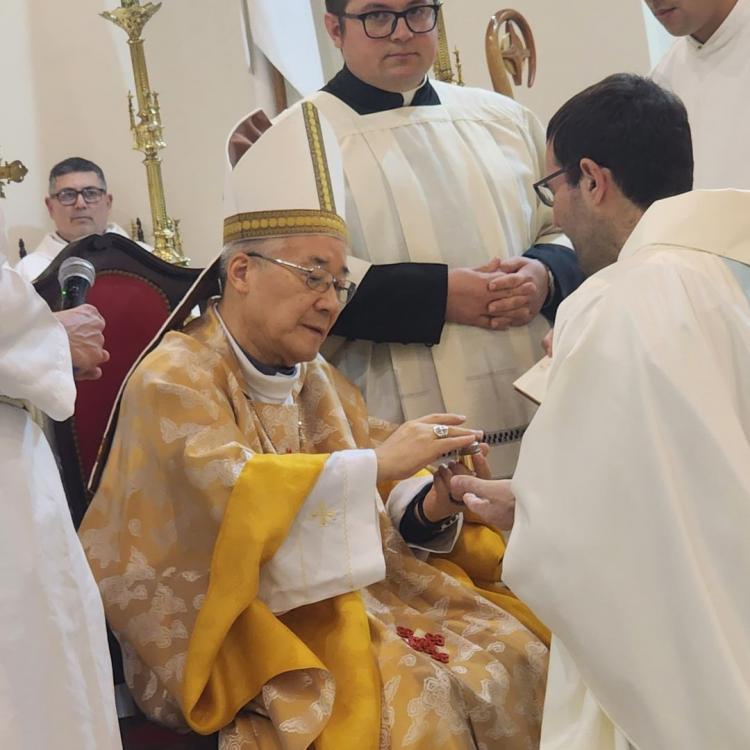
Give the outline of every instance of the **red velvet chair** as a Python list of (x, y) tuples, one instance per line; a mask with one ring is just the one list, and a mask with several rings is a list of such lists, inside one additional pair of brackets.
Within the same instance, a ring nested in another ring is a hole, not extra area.
[(162, 261), (127, 238), (114, 234), (88, 236), (67, 246), (33, 285), (54, 311), (61, 307), (61, 293), (57, 279), (60, 264), (68, 257), (77, 256), (90, 261), (97, 271), (96, 281), (88, 294), (87, 301), (96, 306), (106, 321), (105, 340), (111, 359), (102, 369), (103, 373), (101, 380), (77, 382), (76, 413), (71, 420), (55, 425), (56, 449), (61, 462), (64, 486), (75, 525), (79, 525), (90, 499), (86, 487), (118, 392), (129, 370), (200, 273), (200, 269), (183, 268)]
[[(87, 486), (111, 412), (121, 386), (130, 369), (199, 275), (200, 269), (183, 268), (162, 261), (127, 238), (114, 234), (86, 237), (67, 246), (33, 285), (54, 311), (61, 308), (61, 292), (57, 279), (59, 267), (66, 258), (76, 256), (90, 261), (98, 273), (86, 301), (96, 306), (106, 321), (105, 340), (111, 359), (103, 368), (101, 380), (78, 382), (75, 416), (64, 423), (54, 423), (54, 435), (67, 499), (76, 528), (80, 523), (90, 500)], [(193, 734), (179, 734), (147, 721), (141, 714), (119, 720), (124, 750), (214, 750), (218, 745), (217, 736), (203, 737)], [(110, 645), (116, 684), (124, 682), (119, 645), (109, 632)]]

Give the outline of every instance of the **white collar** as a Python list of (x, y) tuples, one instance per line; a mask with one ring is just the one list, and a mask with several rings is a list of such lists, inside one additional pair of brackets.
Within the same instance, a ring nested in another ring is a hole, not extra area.
[(746, 254), (750, 257), (750, 235), (748, 231), (750, 212), (750, 191), (727, 190), (696, 190), (655, 202), (643, 215), (620, 252), (618, 260), (623, 260), (652, 245), (667, 245), (713, 253), (725, 257), (735, 257)]
[(738, 0), (735, 5), (719, 27), (704, 44), (690, 35), (687, 39), (690, 47), (703, 55), (709, 55), (718, 51), (728, 44), (750, 22), (750, 0)]
[(250, 397), (254, 400), (265, 403), (280, 404), (291, 404), (293, 400), (293, 391), (299, 379), (301, 370), (299, 364), (296, 365), (292, 374), (288, 375), (281, 373), (270, 375), (260, 372), (250, 360), (236, 341), (223, 320), (216, 304), (213, 309), (240, 365)]
[[(107, 226), (102, 234), (107, 233), (112, 233), (127, 237), (131, 237), (117, 224), (113, 223), (108, 223)], [(56, 229), (47, 235), (55, 242), (58, 243), (64, 247), (68, 245), (71, 241), (66, 240), (60, 236)], [(79, 240), (94, 233), (77, 238)]]
[(427, 76), (426, 75), (422, 82), (415, 88), (404, 92), (400, 92), (403, 99), (403, 106), (407, 107), (411, 105), (417, 92), (424, 86), (427, 80)]

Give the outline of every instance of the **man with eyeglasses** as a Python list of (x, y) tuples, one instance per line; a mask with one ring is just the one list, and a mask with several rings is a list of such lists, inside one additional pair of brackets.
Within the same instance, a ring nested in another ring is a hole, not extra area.
[[(35, 250), (17, 263), (14, 269), (29, 281), (35, 280), (70, 242), (91, 234), (115, 233), (124, 236), (129, 236), (121, 226), (108, 220), (114, 197), (108, 192), (105, 176), (101, 168), (92, 161), (78, 157), (70, 157), (57, 164), (51, 169), (49, 177), (49, 194), (45, 199), (46, 207), (56, 229), (45, 236)], [(151, 246), (138, 242), (145, 249), (151, 251)]]
[(437, 4), (407, 0), (327, 0), (326, 29), (344, 57), (344, 69), (321, 91), (309, 97), (333, 125), (344, 156), (352, 258), (349, 263), (359, 284), (358, 294), (337, 323), (325, 354), (361, 388), (373, 414), (397, 423), (428, 412), (456, 411), (486, 429), (492, 447), (490, 459), (495, 475), (507, 475), (513, 471), (520, 439), (533, 411), (510, 385), (541, 353), (540, 343), (549, 326), (540, 311), (551, 320), (561, 299), (581, 281), (575, 257), (552, 222), (551, 210), (537, 203), (531, 184), (542, 175), (543, 131), (533, 115), (513, 101), (492, 92), (431, 82), (426, 78), (437, 54)]
[[(236, 164), (227, 182), (223, 252), (192, 289), (125, 386), (113, 436), (106, 439), (95, 475), (99, 486), (79, 531), (112, 627), (121, 644), (132, 695), (148, 717), (173, 727), (221, 733), (219, 747), (423, 750), (493, 748), (527, 750), (537, 743), (547, 654), (543, 625), (497, 580), (503, 541), (497, 531), (466, 519), (446, 490), (450, 475), (467, 470), (447, 458), (434, 475), (421, 469), (449, 452), (475, 444), (479, 436), (459, 414), (432, 414), (395, 427), (369, 417), (361, 393), (318, 353), (328, 331), (357, 294), (349, 275), (341, 157), (332, 131), (311, 103), (304, 104), (301, 117), (281, 120)], [(183, 327), (184, 317), (200, 301), (206, 312)], [(475, 470), (488, 476), (483, 454), (477, 453)], [(283, 143), (287, 158), (279, 164), (277, 153)]]
[(358, 298), (333, 333), (345, 338), (362, 339), (363, 319), (374, 322), (370, 344), (362, 341), (331, 342), (331, 360), (362, 388), (372, 413), (397, 422), (427, 411), (457, 411), (485, 429), (493, 446), (489, 460), (497, 476), (513, 472), (520, 438), (532, 413), (510, 384), (539, 353), (539, 345), (560, 301), (581, 282), (574, 255), (554, 226), (548, 208), (539, 205), (530, 186), (542, 171), (543, 131), (534, 117), (520, 105), (492, 92), (446, 85), (426, 78), (437, 54), (437, 20), (440, 4), (413, 0), (327, 0), (326, 29), (345, 60), (343, 69), (312, 99), (332, 122), (344, 152), (353, 255), (369, 264)]
[(538, 188), (575, 246), (588, 279), (560, 308), (554, 334), (554, 355), (542, 404), (526, 434), (513, 484), (456, 477), (452, 489), (473, 511), (503, 529), (512, 525), (502, 578), (538, 611), (553, 633), (541, 750), (744, 750), (750, 746), (750, 599), (748, 595), (750, 500), (750, 190), (691, 190), (693, 175), (691, 134), (686, 109), (678, 98), (649, 79), (616, 74), (576, 95), (551, 119), (548, 130), (547, 175)]

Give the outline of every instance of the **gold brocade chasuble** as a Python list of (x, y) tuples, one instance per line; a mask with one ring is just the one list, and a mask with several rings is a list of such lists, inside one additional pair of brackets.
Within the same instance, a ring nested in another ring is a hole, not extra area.
[[(322, 359), (302, 366), (291, 405), (258, 404), (249, 399), (240, 366), (212, 309), (181, 332), (170, 332), (136, 369), (125, 390), (114, 440), (100, 486), (79, 532), (103, 598), (108, 620), (122, 645), (127, 681), (139, 706), (152, 718), (174, 728), (188, 726), (203, 734), (221, 730), (221, 747), (338, 750), (352, 747), (469, 750), (478, 746), (525, 750), (538, 744), (547, 659), (547, 646), (517, 618), (544, 635), (543, 629), (523, 605), (497, 583), (490, 596), (500, 607), (478, 594), (457, 562), (471, 559), (477, 570), (467, 570), (475, 578), (497, 581), (503, 545), (497, 532), (468, 522), (454, 553), (434, 565), (416, 560), (384, 514), (380, 518), (386, 567), (386, 579), (369, 587), (275, 616), (258, 597), (259, 571), (281, 545), (305, 499), (321, 475), (330, 452), (369, 447), (387, 434), (387, 426), (369, 419), (358, 391)], [(405, 629), (442, 638), (441, 661), (406, 641)]]

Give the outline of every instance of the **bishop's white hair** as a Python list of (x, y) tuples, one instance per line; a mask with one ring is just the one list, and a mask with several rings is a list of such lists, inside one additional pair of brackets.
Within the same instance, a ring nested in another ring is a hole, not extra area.
[(230, 262), (237, 254), (251, 252), (255, 252), (270, 257), (274, 257), (285, 245), (286, 241), (286, 237), (273, 237), (271, 238), (247, 239), (235, 240), (226, 244), (223, 248), (220, 258), (219, 277), (222, 290), (225, 288), (228, 268)]

